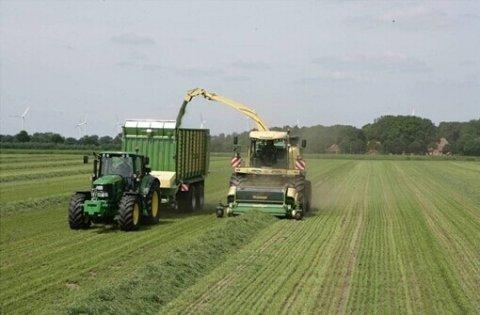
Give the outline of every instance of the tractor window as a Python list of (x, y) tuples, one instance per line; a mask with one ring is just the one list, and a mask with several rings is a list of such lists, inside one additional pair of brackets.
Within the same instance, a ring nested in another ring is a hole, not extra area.
[(110, 156), (104, 155), (101, 159), (101, 163), (100, 176), (109, 175), (119, 175), (123, 177), (132, 177), (133, 173), (132, 157), (114, 156)]
[(256, 140), (252, 141), (252, 145), (251, 149), (252, 155), (252, 165), (255, 167), (265, 167), (283, 168), (287, 167), (287, 150), (286, 141), (283, 139), (278, 139), (274, 140)]
[(136, 157), (135, 160), (135, 165), (134, 170), (135, 174), (140, 175), (142, 172), (142, 158), (140, 157)]

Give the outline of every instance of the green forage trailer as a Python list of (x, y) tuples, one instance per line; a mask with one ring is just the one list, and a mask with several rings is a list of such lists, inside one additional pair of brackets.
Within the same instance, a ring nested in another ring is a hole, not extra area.
[(203, 208), (204, 200), (204, 181), (208, 172), (209, 162), (209, 131), (205, 129), (191, 129), (175, 128), (175, 121), (128, 120), (125, 124), (123, 135), (123, 150), (137, 152), (150, 158), (150, 174), (159, 180), (162, 199), (162, 204), (167, 204), (175, 208), (178, 206), (190, 211)]
[[(119, 152), (103, 152), (95, 154), (92, 178), (92, 186), (90, 191), (78, 191), (72, 196), (69, 208), (69, 224), (72, 229), (88, 228), (92, 223), (102, 223), (117, 222), (122, 230), (135, 230), (144, 222), (158, 222), (161, 209), (169, 207), (192, 211), (202, 209), (204, 204), (204, 182), (209, 166), (209, 131), (205, 129), (193, 129), (175, 128), (175, 121), (143, 120), (127, 120), (123, 128), (123, 149)], [(88, 158), (84, 156), (84, 162), (88, 162)]]

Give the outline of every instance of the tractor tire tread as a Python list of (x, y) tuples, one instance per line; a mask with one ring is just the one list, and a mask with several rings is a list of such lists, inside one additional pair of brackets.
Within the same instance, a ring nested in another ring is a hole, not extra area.
[(68, 217), (69, 225), (71, 229), (82, 229), (90, 227), (90, 221), (86, 217), (82, 206), (87, 198), (86, 194), (75, 193), (71, 198), (69, 205), (69, 213)]
[(130, 231), (135, 230), (139, 227), (134, 224), (133, 215), (133, 210), (134, 206), (138, 201), (138, 197), (134, 195), (123, 195), (119, 203), (119, 209), (118, 216), (119, 214), (118, 222), (121, 230), (126, 231)]

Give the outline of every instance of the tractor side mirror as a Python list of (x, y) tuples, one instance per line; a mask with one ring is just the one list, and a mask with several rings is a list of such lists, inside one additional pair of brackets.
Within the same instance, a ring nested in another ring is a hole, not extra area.
[(148, 165), (150, 161), (148, 156), (147, 155), (144, 159), (144, 164), (147, 165)]
[(238, 136), (234, 136), (233, 140), (233, 144), (236, 145), (238, 144)]
[(83, 158), (83, 164), (88, 164), (89, 160), (89, 157), (86, 155), (84, 155)]
[(307, 144), (307, 142), (304, 138), (301, 143), (302, 148), (305, 148)]

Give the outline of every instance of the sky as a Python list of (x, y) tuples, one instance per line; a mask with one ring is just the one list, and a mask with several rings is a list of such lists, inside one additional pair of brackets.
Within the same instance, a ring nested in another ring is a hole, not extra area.
[[(465, 121), (480, 117), (480, 2), (397, 2), (297, 1), (293, 2), (159, 1), (2, 1), (0, 5), (0, 134), (15, 134), (21, 130), (21, 114), (30, 106), (24, 126), (29, 133), (50, 131), (77, 137), (83, 134), (76, 125), (87, 119), (87, 134), (112, 135), (119, 133), (121, 123), (126, 119), (175, 119), (186, 90), (201, 87), (241, 102), (255, 109), (270, 126), (296, 125), (300, 126), (346, 124), (360, 127), (383, 115), (415, 115), (428, 118), (435, 123), (442, 121)], [(188, 106), (183, 127), (199, 127), (202, 123), (215, 134), (246, 130), (254, 125), (232, 109), (207, 100), (196, 99)]]

